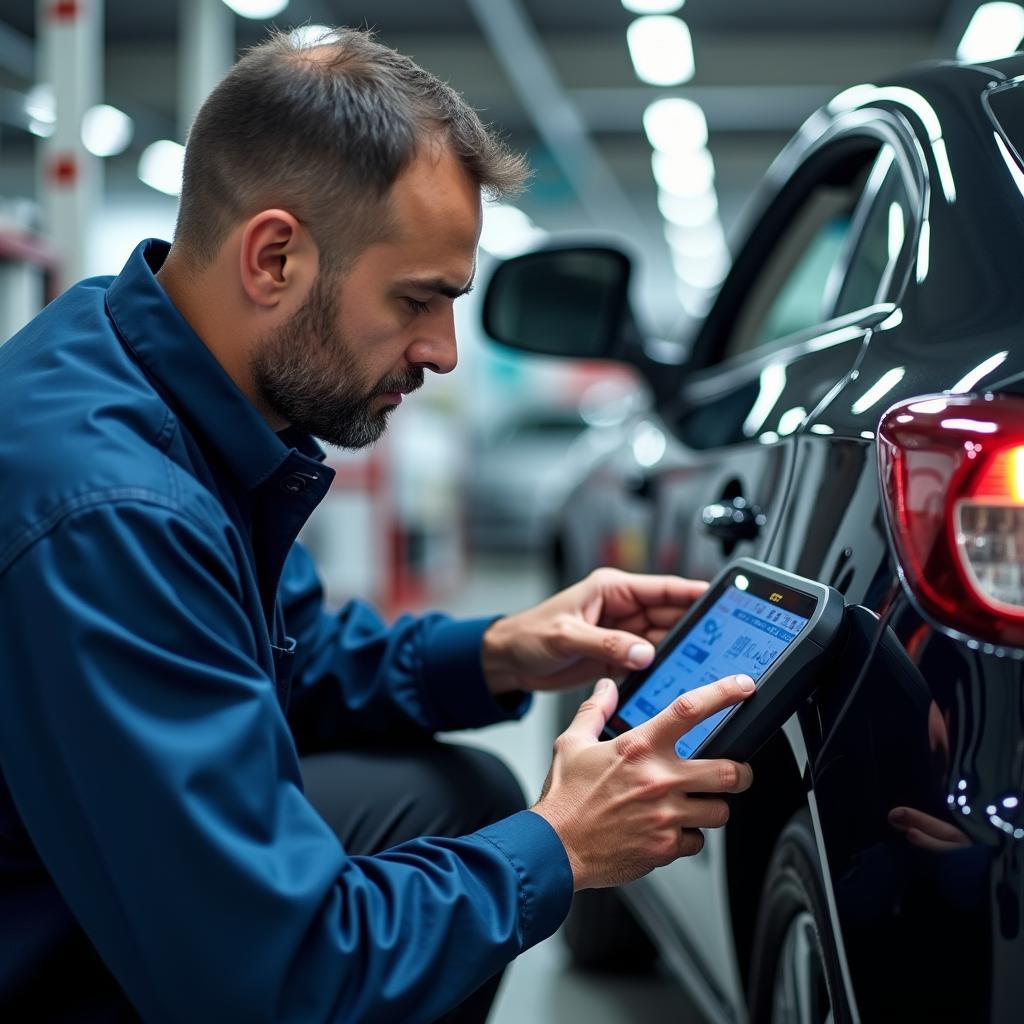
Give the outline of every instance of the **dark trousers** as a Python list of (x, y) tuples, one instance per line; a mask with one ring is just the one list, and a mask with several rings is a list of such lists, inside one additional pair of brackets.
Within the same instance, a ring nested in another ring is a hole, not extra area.
[[(312, 755), (301, 761), (307, 796), (351, 855), (369, 855), (419, 836), (460, 837), (524, 809), (525, 800), (519, 784), (504, 763), (489, 753), (466, 746), (429, 741), (399, 748), (366, 748)], [(441, 1020), (446, 1024), (484, 1024), (504, 972), (499, 972)]]

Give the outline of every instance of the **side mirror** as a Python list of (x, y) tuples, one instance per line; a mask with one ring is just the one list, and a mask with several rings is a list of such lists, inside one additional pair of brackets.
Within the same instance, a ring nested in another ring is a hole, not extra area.
[(483, 306), (483, 328), (489, 336), (500, 343), (513, 348), (545, 355), (581, 358), (613, 358), (621, 345), (623, 331), (628, 319), (628, 288), (631, 270), (630, 257), (615, 248), (599, 246), (544, 249), (513, 258), (499, 265), (488, 283)]

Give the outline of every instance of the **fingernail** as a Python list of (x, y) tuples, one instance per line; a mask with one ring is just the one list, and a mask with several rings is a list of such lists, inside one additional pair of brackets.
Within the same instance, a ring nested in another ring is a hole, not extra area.
[(888, 820), (892, 823), (897, 823), (905, 821), (908, 818), (905, 810), (901, 808), (896, 808), (889, 811)]
[(636, 643), (629, 648), (627, 655), (627, 661), (633, 666), (639, 668), (646, 667), (653, 658), (654, 650), (650, 644), (642, 643)]
[(755, 684), (752, 678), (746, 675), (736, 675), (736, 681), (740, 689), (744, 692), (748, 693), (753, 692), (755, 688)]
[(597, 682), (594, 692), (595, 695), (601, 695), (607, 692), (612, 685), (612, 681), (606, 677)]

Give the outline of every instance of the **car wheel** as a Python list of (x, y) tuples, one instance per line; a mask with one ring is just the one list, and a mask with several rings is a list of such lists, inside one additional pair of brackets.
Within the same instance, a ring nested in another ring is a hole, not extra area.
[(792, 818), (779, 836), (766, 874), (753, 947), (749, 994), (751, 1024), (844, 1024), (849, 1020), (843, 990), (838, 955), (832, 935), (816, 843), (809, 812), (805, 808)]
[(627, 905), (614, 889), (583, 890), (575, 895), (571, 909), (562, 927), (562, 933), (574, 965), (585, 970), (620, 974), (645, 972), (652, 969), (657, 958), (657, 951), (650, 939), (636, 921)]

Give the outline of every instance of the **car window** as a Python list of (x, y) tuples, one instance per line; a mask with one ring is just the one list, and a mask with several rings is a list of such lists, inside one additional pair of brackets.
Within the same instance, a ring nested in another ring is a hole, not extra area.
[(1007, 83), (986, 93), (985, 101), (990, 110), (992, 117), (1002, 136), (1014, 152), (1019, 163), (1024, 163), (1024, 91), (1021, 87), (1021, 83), (1015, 81)]
[(868, 181), (862, 202), (864, 209), (856, 217), (863, 222), (838, 297), (833, 315), (838, 316), (864, 308), (882, 300), (908, 230), (910, 205), (908, 193), (895, 161), (893, 151), (887, 147), (881, 153)]
[(759, 269), (722, 351), (722, 359), (757, 348), (820, 323), (829, 318), (838, 286), (837, 269), (850, 238), (855, 210), (864, 188), (877, 148), (860, 154), (853, 167), (827, 181), (818, 181), (791, 217)]

